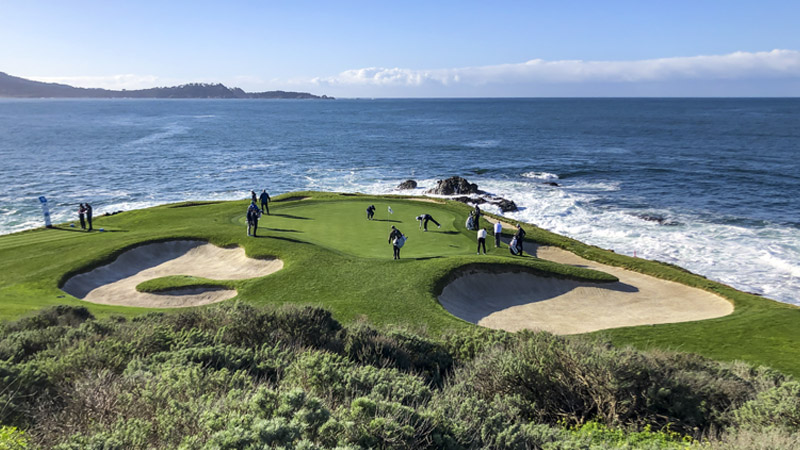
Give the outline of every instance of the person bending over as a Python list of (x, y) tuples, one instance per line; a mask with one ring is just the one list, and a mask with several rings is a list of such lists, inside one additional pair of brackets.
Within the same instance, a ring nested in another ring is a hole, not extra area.
[(420, 228), (424, 229), (423, 230), (423, 231), (427, 231), (427, 225), (429, 221), (431, 221), (435, 224), (436, 224), (438, 228), (441, 228), (441, 226), (431, 215), (427, 214), (423, 214), (421, 215), (416, 217), (420, 224)]
[(366, 212), (367, 218), (368, 220), (372, 220), (374, 216), (375, 210), (375, 206), (373, 205), (371, 205), (367, 207)]

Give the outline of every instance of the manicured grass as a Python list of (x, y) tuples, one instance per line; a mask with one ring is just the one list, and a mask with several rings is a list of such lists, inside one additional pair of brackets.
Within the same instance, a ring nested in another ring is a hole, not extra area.
[[(475, 255), (476, 245), (475, 233), (463, 227), (469, 208), (457, 203), (436, 204), (400, 198), (309, 192), (286, 194), (270, 205), (271, 215), (262, 217), (257, 238), (247, 237), (244, 216), (247, 202), (187, 203), (127, 212), (95, 219), (95, 227), (107, 231), (87, 233), (65, 225), (0, 237), (0, 318), (11, 319), (53, 304), (87, 305), (95, 315), (135, 315), (150, 311), (146, 309), (87, 304), (57, 289), (69, 276), (110, 261), (127, 248), (149, 241), (185, 238), (205, 240), (220, 246), (242, 246), (251, 257), (278, 257), (284, 261), (284, 269), (266, 277), (222, 283), (238, 289), (237, 301), (265, 304), (299, 303), (320, 305), (331, 310), (336, 318), (348, 324), (364, 316), (377, 325), (396, 324), (424, 328), (437, 333), (473, 326), (448, 314), (435, 299), (447, 279), (464, 266), (480, 265), (487, 268), (519, 266), (548, 275), (600, 281), (614, 281), (611, 275), (530, 258), (512, 257), (506, 250), (487, 245), (490, 255)], [(722, 360), (742, 359), (755, 364), (764, 364), (800, 376), (800, 309), (746, 294), (669, 265), (622, 256), (526, 225), (529, 239), (564, 248), (587, 258), (713, 291), (733, 301), (736, 311), (730, 316), (706, 321), (608, 330), (593, 334), (618, 344), (630, 344), (644, 348), (660, 347), (694, 352)], [(410, 237), (397, 262), (392, 260), (388, 236), (392, 224)], [(145, 289), (160, 290), (206, 282), (175, 277), (167, 277), (146, 283)], [(415, 216), (427, 212), (443, 225), (440, 230), (430, 223), (428, 233), (419, 231)], [(370, 204), (376, 205), (376, 220), (366, 221), (365, 209)]]
[[(248, 202), (186, 203), (133, 211), (96, 219), (95, 228), (105, 228), (105, 232), (85, 233), (66, 225), (0, 237), (0, 317), (9, 319), (52, 304), (86, 304), (95, 315), (106, 316), (111, 314), (134, 315), (150, 311), (146, 309), (88, 304), (72, 297), (57, 288), (70, 276), (108, 262), (127, 249), (145, 242), (183, 238), (206, 240), (220, 246), (242, 246), (250, 257), (279, 257), (285, 262), (282, 270), (266, 277), (221, 283), (238, 289), (238, 300), (257, 304), (308, 303), (323, 306), (333, 311), (337, 319), (348, 322), (363, 316), (378, 324), (404, 324), (438, 331), (470, 325), (450, 315), (438, 303), (436, 295), (446, 277), (461, 266), (490, 262), (523, 266), (546, 274), (602, 281), (614, 281), (613, 277), (599, 272), (559, 265), (531, 258), (514, 258), (505, 250), (490, 249), (491, 255), (475, 255), (475, 233), (465, 231), (463, 223), (468, 209), (460, 204), (443, 205), (399, 199), (316, 193), (288, 194), (271, 205), (272, 215), (262, 217), (257, 237), (247, 237), (244, 216)], [(160, 291), (172, 288), (211, 284), (206, 280), (195, 280), (184, 277), (164, 277), (141, 284), (139, 289)], [(392, 224), (410, 237), (398, 261), (393, 261), (388, 236)], [(428, 232), (419, 231), (415, 217), (424, 212), (432, 214), (442, 225), (441, 230), (431, 223)], [(377, 206), (376, 220), (366, 221), (365, 209), (370, 203)]]

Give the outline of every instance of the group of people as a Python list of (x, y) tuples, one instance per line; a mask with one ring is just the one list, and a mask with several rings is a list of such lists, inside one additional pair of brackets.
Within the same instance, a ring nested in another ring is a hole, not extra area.
[[(251, 203), (248, 207), (246, 215), (247, 225), (247, 235), (250, 236), (257, 237), (258, 220), (264, 212), (269, 216), (269, 203), (271, 199), (265, 188), (257, 198), (255, 191), (251, 190)], [(258, 207), (259, 200), (261, 204), (261, 208)]]
[[(522, 228), (520, 224), (516, 224), (517, 229), (509, 245), (509, 248), (512, 254), (522, 256), (523, 254), (523, 243), (526, 232)], [(481, 227), (477, 233), (478, 243), (477, 254), (480, 254), (482, 249), (484, 255), (486, 253), (486, 248), (485, 243), (487, 235), (486, 227)], [(502, 224), (498, 221), (494, 223), (493, 229), (495, 240), (495, 248), (500, 248), (500, 239), (502, 232)]]
[[(481, 214), (480, 208), (476, 205), (474, 210), (470, 212), (470, 215), (466, 225), (468, 229), (478, 229), (477, 236), (478, 242), (477, 254), (486, 254), (486, 244), (487, 232), (485, 227), (478, 228)], [(393, 248), (393, 259), (400, 259), (400, 250), (405, 244), (407, 237), (398, 229), (392, 225), (388, 239)], [(519, 223), (517, 224), (515, 233), (508, 247), (513, 255), (523, 256), (523, 244), (526, 233)], [(425, 213), (415, 217), (419, 224), (420, 229), (426, 232), (427, 228), (428, 222), (433, 222), (439, 229), (442, 226), (429, 214)], [(495, 248), (499, 248), (501, 243), (502, 225), (499, 221), (494, 223), (493, 231), (495, 238)], [(375, 206), (371, 204), (367, 209), (367, 219), (372, 220), (374, 216)]]
[[(85, 230), (89, 231), (93, 230), (92, 220), (93, 216), (93, 211), (92, 206), (88, 203), (79, 203), (78, 213), (81, 229)], [(87, 229), (87, 222), (88, 224), (88, 230)]]

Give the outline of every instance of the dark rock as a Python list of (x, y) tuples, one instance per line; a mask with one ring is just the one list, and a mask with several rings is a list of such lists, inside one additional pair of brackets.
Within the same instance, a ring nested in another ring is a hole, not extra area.
[(471, 183), (461, 177), (455, 176), (442, 180), (438, 180), (436, 188), (427, 191), (427, 193), (439, 195), (479, 194), (483, 194), (483, 191), (479, 190), (477, 184)]
[(402, 190), (413, 189), (417, 188), (418, 184), (415, 180), (410, 179), (400, 183), (400, 184), (397, 188), (397, 189)]
[(454, 197), (450, 199), (453, 200), (467, 204), (467, 203), (472, 204), (483, 204), (487, 202), (486, 200), (480, 197), (472, 198), (474, 197), (463, 196), (459, 196), (461, 197)]
[(498, 198), (494, 200), (493, 199), (492, 204), (498, 206), (502, 212), (509, 212), (516, 211), (518, 208), (516, 204), (513, 201), (501, 198)]
[(558, 183), (554, 182), (546, 182), (543, 184), (555, 187), (559, 187), (560, 185)]
[(657, 223), (661, 225), (670, 226), (676, 226), (681, 224), (676, 221), (669, 219), (659, 215), (653, 215), (644, 213), (646, 214), (639, 214), (636, 216), (643, 220)]

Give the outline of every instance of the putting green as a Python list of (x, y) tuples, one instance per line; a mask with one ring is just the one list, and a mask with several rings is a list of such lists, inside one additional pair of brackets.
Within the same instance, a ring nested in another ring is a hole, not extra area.
[[(464, 221), (463, 215), (428, 202), (398, 200), (394, 201), (373, 201), (355, 200), (335, 202), (315, 201), (301, 201), (277, 209), (270, 215), (262, 215), (258, 229), (262, 236), (271, 236), (304, 241), (350, 255), (365, 258), (385, 259), (392, 256), (392, 247), (387, 240), (393, 225), (409, 238), (401, 252), (401, 257), (415, 259), (451, 255), (464, 255), (475, 252), (476, 240), (459, 231), (455, 224)], [(430, 214), (443, 226), (439, 229), (433, 222), (429, 222), (427, 233), (420, 229), (415, 217), (424, 213)], [(374, 203), (377, 211), (373, 220), (366, 220), (366, 207)], [(240, 214), (233, 216), (234, 221), (245, 227), (245, 220)]]

